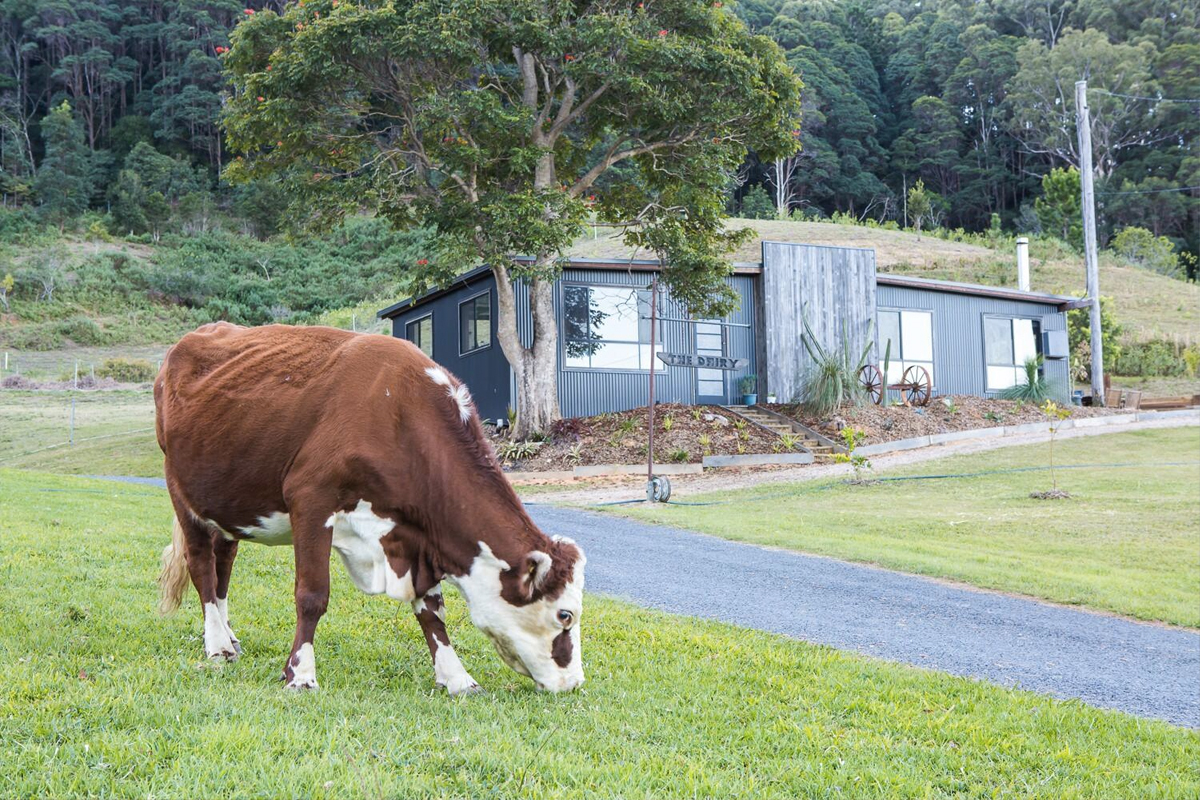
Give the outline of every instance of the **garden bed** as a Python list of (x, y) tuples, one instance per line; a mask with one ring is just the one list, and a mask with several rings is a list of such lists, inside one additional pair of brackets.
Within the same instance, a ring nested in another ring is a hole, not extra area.
[[(505, 468), (515, 471), (569, 470), (579, 466), (610, 464), (635, 464), (645, 461), (647, 454), (647, 409), (639, 408), (628, 411), (561, 420), (554, 425), (547, 441), (527, 443), (512, 442), (506, 434), (489, 428), (492, 443)], [(659, 404), (655, 413), (655, 458), (657, 463), (698, 463), (707, 455), (761, 454), (787, 451), (779, 438), (717, 406), (688, 406), (677, 404)]]
[[(845, 427), (853, 427), (863, 432), (862, 444), (874, 444), (945, 433), (1050, 421), (1036, 404), (996, 399), (986, 399), (971, 395), (953, 395), (935, 398), (926, 407), (880, 406), (869, 404), (857, 407), (843, 407), (830, 417), (821, 419), (809, 414), (797, 404), (782, 404), (764, 405), (767, 409), (787, 416), (836, 441), (841, 442), (840, 431)], [(1128, 412), (1128, 410), (1071, 406), (1071, 418), (1091, 417)]]

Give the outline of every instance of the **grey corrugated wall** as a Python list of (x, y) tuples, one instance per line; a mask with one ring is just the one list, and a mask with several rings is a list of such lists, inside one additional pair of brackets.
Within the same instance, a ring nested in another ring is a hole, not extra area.
[(874, 250), (771, 242), (763, 242), (763, 295), (766, 366), (766, 388), (784, 402), (797, 399), (812, 361), (802, 339), (804, 314), (822, 346), (833, 352), (847, 346), (855, 360), (868, 342), (876, 311), (876, 278)]
[[(877, 304), (880, 309), (894, 308), (932, 311), (933, 317), (933, 333), (935, 388), (937, 394), (970, 394), (987, 396), (984, 350), (983, 317), (989, 315), (1037, 319), (1043, 331), (1066, 330), (1066, 314), (1052, 305), (894, 286), (880, 285), (877, 291)], [(1066, 401), (1069, 390), (1069, 359), (1047, 359), (1044, 363), (1045, 376), (1060, 388), (1060, 400)]]
[[(646, 404), (648, 397), (648, 372), (565, 369), (562, 343), (560, 339), (559, 362), (559, 393), (561, 412), (565, 417), (588, 416), (606, 412), (625, 410)], [(595, 285), (648, 287), (653, 273), (644, 271), (589, 270), (573, 268), (565, 270), (556, 288), (555, 311), (557, 319), (562, 319), (562, 283), (574, 283)], [(656, 398), (660, 403), (693, 403), (695, 398), (694, 370), (672, 367), (656, 374)], [(742, 375), (756, 371), (752, 340), (753, 328), (728, 328), (727, 356), (748, 359), (748, 368), (731, 374), (727, 382), (730, 400), (735, 400), (736, 382)], [(731, 276), (725, 280), (740, 296), (740, 306), (727, 320), (754, 326), (754, 280), (749, 276)], [(679, 353), (694, 353), (694, 327), (686, 323), (664, 322), (662, 326), (665, 351)], [(687, 316), (685, 309), (664, 293), (663, 316), (682, 318)], [(518, 291), (522, 322), (528, 326), (528, 292)], [(532, 335), (523, 328), (523, 336)]]

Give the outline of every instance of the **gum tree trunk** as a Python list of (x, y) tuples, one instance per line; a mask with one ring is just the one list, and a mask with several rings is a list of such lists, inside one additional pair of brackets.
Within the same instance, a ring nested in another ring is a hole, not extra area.
[[(552, 423), (561, 417), (557, 393), (557, 351), (558, 331), (553, 308), (554, 281), (540, 278), (531, 279), (529, 286), (533, 333), (533, 344), (526, 348), (518, 335), (515, 291), (506, 266), (499, 265), (492, 267), (496, 279), (499, 304), (497, 324), (497, 336), (503, 351), (514, 372), (517, 395), (515, 404), (517, 415), (512, 437), (524, 440), (535, 434), (548, 431)], [(550, 265), (554, 258), (552, 254), (541, 254), (534, 274), (553, 274)]]

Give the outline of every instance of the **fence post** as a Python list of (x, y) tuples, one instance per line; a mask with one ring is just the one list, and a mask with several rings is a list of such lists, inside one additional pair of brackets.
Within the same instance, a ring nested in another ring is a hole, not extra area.
[(71, 401), (70, 423), (69, 436), (69, 443), (72, 447), (74, 443), (75, 413), (76, 400), (74, 396), (72, 396)]
[(79, 361), (75, 359), (74, 374), (74, 389), (78, 391), (78, 381), (79, 365)]

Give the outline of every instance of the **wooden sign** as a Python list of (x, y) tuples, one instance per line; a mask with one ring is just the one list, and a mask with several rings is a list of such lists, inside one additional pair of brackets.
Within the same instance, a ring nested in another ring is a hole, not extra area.
[(731, 371), (741, 369), (748, 365), (748, 359), (740, 358), (732, 358), (720, 356), (704, 356), (692, 354), (682, 354), (658, 352), (656, 357), (669, 366), (691, 368), (717, 369)]

